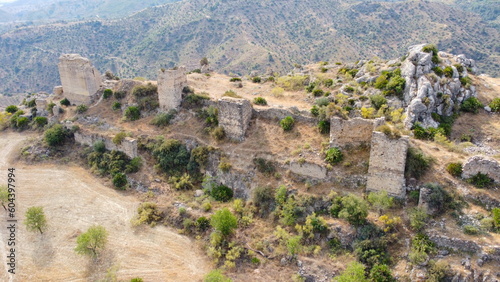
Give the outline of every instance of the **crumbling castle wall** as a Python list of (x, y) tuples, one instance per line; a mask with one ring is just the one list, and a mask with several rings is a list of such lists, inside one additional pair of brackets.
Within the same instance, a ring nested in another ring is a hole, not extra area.
[(330, 130), (330, 147), (337, 147), (341, 148), (347, 146), (358, 146), (364, 144), (368, 144), (371, 142), (372, 136), (373, 131), (379, 126), (384, 124), (385, 120), (384, 118), (372, 119), (354, 118), (349, 120), (345, 120), (338, 117), (332, 117), (331, 121)]
[(75, 142), (82, 145), (86, 145), (91, 146), (95, 143), (99, 141), (104, 142), (106, 149), (120, 151), (124, 153), (131, 158), (134, 158), (138, 156), (137, 149), (137, 140), (129, 137), (125, 137), (121, 144), (118, 145), (112, 142), (112, 138), (95, 133), (90, 133), (79, 131), (74, 133)]
[(166, 111), (173, 109), (177, 109), (180, 107), (182, 100), (182, 93), (183, 89), (187, 86), (187, 81), (186, 70), (183, 66), (176, 69), (172, 69), (168, 70), (162, 69), (158, 72), (158, 76), (157, 80), (158, 84), (158, 94), (160, 106), (160, 109)]
[(93, 67), (89, 59), (83, 57), (77, 54), (64, 54), (59, 58), (59, 62), (58, 66), (64, 95), (71, 103), (78, 105), (81, 104), (90, 104), (95, 98), (95, 94), (99, 89), (102, 81), (99, 73), (96, 68)]
[(486, 174), (496, 182), (500, 184), (500, 166), (499, 162), (492, 158), (487, 157), (483, 156), (472, 156), (464, 163), (463, 167), (462, 178), (469, 178), (475, 175), (480, 172), (483, 174)]
[(383, 133), (374, 131), (372, 136), (368, 175), (367, 186), (367, 191), (386, 191), (389, 195), (397, 197), (404, 197), (406, 192), (405, 185), (404, 175), (407, 151), (409, 142), (409, 139), (406, 135), (398, 139), (391, 139)]
[(246, 131), (249, 123), (252, 116), (252, 107), (249, 101), (244, 99), (239, 99), (227, 97), (224, 97), (218, 100), (219, 117), (218, 115), (219, 125), (224, 128), (225, 133), (228, 138), (233, 140), (240, 141), (244, 140)]

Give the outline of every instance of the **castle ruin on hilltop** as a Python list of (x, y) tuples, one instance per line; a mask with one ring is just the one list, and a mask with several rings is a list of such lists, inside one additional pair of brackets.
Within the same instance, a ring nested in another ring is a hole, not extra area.
[(72, 103), (77, 105), (82, 104), (90, 104), (94, 99), (95, 95), (99, 89), (102, 82), (101, 76), (97, 69), (91, 64), (90, 60), (77, 54), (63, 54), (59, 59), (58, 67), (63, 90), (64, 96)]
[(162, 69), (158, 72), (158, 76), (157, 80), (158, 86), (158, 95), (160, 107), (161, 110), (166, 111), (173, 109), (177, 109), (181, 106), (183, 90), (187, 85), (187, 81), (186, 70), (184, 66), (182, 66), (177, 68), (168, 70)]

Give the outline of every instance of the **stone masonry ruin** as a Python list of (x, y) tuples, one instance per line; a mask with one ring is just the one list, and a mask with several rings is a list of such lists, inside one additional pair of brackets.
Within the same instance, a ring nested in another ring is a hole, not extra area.
[(349, 145), (352, 146), (358, 146), (364, 144), (369, 144), (371, 140), (372, 136), (372, 132), (379, 126), (384, 124), (385, 120), (384, 118), (372, 119), (354, 118), (349, 120), (345, 120), (338, 117), (334, 117), (331, 119), (330, 134), (330, 147), (337, 147), (341, 148)]
[(479, 173), (486, 174), (497, 183), (500, 183), (500, 166), (499, 162), (492, 158), (487, 157), (483, 156), (472, 156), (464, 163), (462, 177), (465, 178), (469, 178)]
[(70, 102), (77, 105), (82, 104), (89, 104), (94, 101), (96, 93), (99, 89), (102, 81), (101, 76), (96, 68), (92, 66), (90, 60), (77, 54), (63, 54), (59, 59), (58, 67), (64, 95)]
[(405, 180), (404, 176), (406, 159), (409, 140), (409, 136), (404, 136), (398, 139), (392, 139), (381, 132), (374, 131), (372, 137), (367, 184), (366, 191), (386, 191), (389, 195), (402, 198), (405, 196)]
[(237, 99), (228, 97), (224, 97), (218, 100), (219, 116), (219, 125), (224, 129), (226, 136), (230, 139), (237, 141), (244, 141), (246, 131), (249, 123), (252, 116), (252, 107), (249, 101), (244, 99)]
[(74, 133), (75, 142), (82, 145), (86, 145), (91, 146), (95, 143), (99, 141), (104, 142), (106, 149), (120, 151), (126, 154), (129, 158), (134, 158), (138, 156), (137, 147), (137, 140), (130, 137), (125, 137), (122, 141), (122, 143), (118, 145), (112, 142), (112, 138), (95, 133), (90, 133), (79, 131)]
[(158, 72), (158, 76), (157, 80), (158, 86), (158, 96), (161, 110), (166, 111), (173, 109), (177, 109), (181, 106), (183, 90), (187, 85), (187, 81), (186, 70), (184, 66), (174, 69), (167, 70), (162, 69)]

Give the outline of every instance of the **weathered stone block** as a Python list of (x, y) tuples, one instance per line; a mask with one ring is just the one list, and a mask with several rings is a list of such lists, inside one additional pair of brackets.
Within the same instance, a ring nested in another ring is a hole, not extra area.
[(252, 108), (251, 104), (248, 100), (242, 99), (237, 99), (228, 97), (224, 97), (218, 100), (219, 115), (218, 117), (220, 126), (223, 127), (227, 138), (238, 141), (244, 141), (246, 131), (249, 123), (252, 116)]
[(371, 143), (371, 147), (367, 185), (367, 191), (386, 191), (389, 195), (397, 197), (404, 197), (406, 191), (404, 177), (406, 158), (409, 140), (407, 136), (404, 136), (398, 139), (391, 139), (381, 132), (373, 132)]
[(330, 147), (338, 147), (342, 148), (348, 145), (353, 146), (358, 146), (363, 144), (367, 144), (371, 143), (372, 133), (376, 127), (384, 124), (385, 120), (384, 118), (373, 119), (369, 119), (355, 118), (349, 120), (345, 120), (338, 117), (334, 117), (331, 119), (330, 136)]
[(472, 156), (464, 163), (463, 167), (462, 178), (469, 178), (475, 175), (480, 172), (483, 174), (486, 174), (496, 182), (500, 184), (500, 165), (498, 161), (492, 158), (484, 156)]
[(53, 92), (55, 96), (59, 96), (63, 94), (63, 86), (55, 86), (53, 90)]
[(187, 81), (186, 70), (183, 66), (176, 69), (166, 70), (162, 69), (158, 72), (158, 76), (157, 80), (158, 84), (158, 94), (160, 106), (160, 109), (166, 111), (173, 109), (177, 109), (180, 107), (182, 100), (182, 92), (183, 88), (187, 86)]
[(327, 170), (325, 167), (312, 163), (307, 163), (291, 162), (289, 168), (291, 172), (300, 175), (319, 179), (323, 179), (326, 178), (327, 174)]
[[(83, 57), (77, 54), (64, 54), (59, 58), (59, 62), (58, 66), (62, 85), (65, 97), (72, 103), (77, 105), (82, 104), (90, 104), (93, 100), (97, 91), (99, 90), (101, 83), (101, 76), (95, 67), (93, 67), (89, 59)], [(59, 88), (53, 90), (59, 92)]]

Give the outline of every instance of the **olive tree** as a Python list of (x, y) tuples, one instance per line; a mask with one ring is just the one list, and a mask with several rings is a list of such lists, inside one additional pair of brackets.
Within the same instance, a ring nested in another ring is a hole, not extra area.
[(45, 230), (47, 226), (47, 222), (43, 209), (44, 208), (40, 206), (37, 206), (33, 207), (29, 207), (25, 214), (25, 218), (26, 218), (24, 223), (29, 231), (36, 231), (38, 230), (42, 235), (44, 228)]
[(102, 250), (105, 246), (107, 242), (108, 233), (104, 227), (99, 225), (91, 226), (85, 233), (80, 234), (77, 238), (77, 246), (74, 250), (79, 254), (85, 255), (89, 255), (92, 257), (97, 257)]

